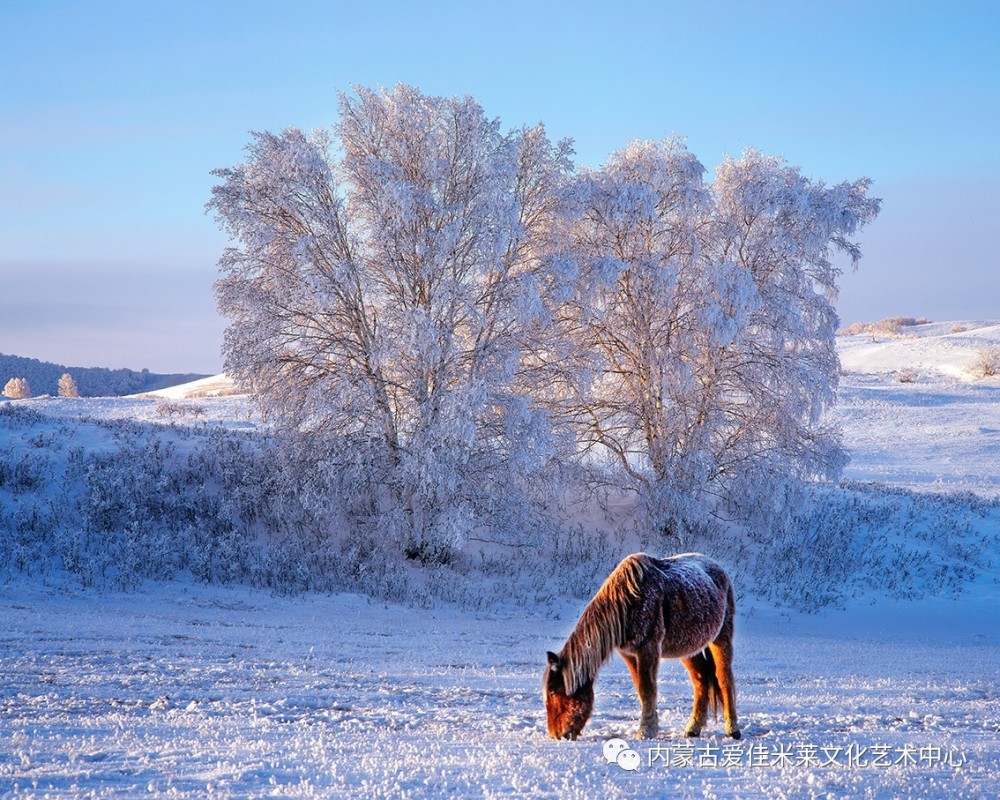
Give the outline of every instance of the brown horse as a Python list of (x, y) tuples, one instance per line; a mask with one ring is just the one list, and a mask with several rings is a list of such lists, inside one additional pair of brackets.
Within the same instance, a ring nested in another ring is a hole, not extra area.
[(629, 668), (641, 702), (641, 718), (637, 738), (654, 738), (659, 728), (656, 706), (658, 666), (661, 658), (680, 658), (689, 673), (694, 689), (693, 710), (684, 734), (698, 737), (705, 723), (709, 702), (716, 709), (721, 698), (726, 734), (739, 740), (732, 668), (735, 601), (731, 582), (719, 564), (700, 554), (684, 554), (661, 560), (640, 552), (626, 557), (609, 576), (585, 609), (559, 655), (548, 651), (548, 662), (542, 682), (549, 737), (576, 739), (590, 717), (594, 702), (593, 684), (598, 671), (613, 650), (617, 650)]

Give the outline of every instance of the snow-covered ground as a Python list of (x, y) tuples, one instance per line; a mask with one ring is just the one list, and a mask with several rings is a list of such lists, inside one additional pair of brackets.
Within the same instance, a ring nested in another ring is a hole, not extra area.
[(717, 723), (696, 741), (682, 738), (691, 692), (681, 665), (664, 661), (660, 679), (661, 739), (634, 743), (643, 763), (629, 773), (603, 759), (602, 744), (613, 736), (627, 736), (637, 725), (637, 700), (624, 666), (613, 659), (598, 678), (596, 714), (577, 743), (548, 741), (540, 698), (540, 676), (545, 650), (558, 647), (576, 619), (574, 603), (556, 616), (475, 616), (449, 608), (430, 610), (388, 606), (350, 595), (277, 598), (255, 591), (160, 584), (133, 595), (101, 595), (13, 584), (0, 590), (0, 615), (4, 620), (0, 658), (0, 796), (369, 797), (934, 797), (994, 797), (1000, 776), (1000, 642), (992, 606), (941, 603), (870, 607), (818, 617), (790, 619), (760, 611), (739, 623), (737, 673), (743, 740), (724, 739)]
[[(511, 603), (485, 615), (447, 606), (410, 608), (343, 594), (279, 597), (249, 589), (209, 587), (189, 582), (151, 583), (130, 594), (82, 591), (54, 579), (12, 579), (0, 591), (0, 797), (174, 796), (189, 797), (489, 797), (960, 798), (996, 797), (1000, 779), (1000, 566), (995, 560), (959, 600), (887, 601), (874, 589), (862, 605), (801, 616), (747, 601), (738, 620), (736, 673), (743, 740), (723, 739), (718, 723), (695, 741), (680, 736), (691, 698), (686, 675), (677, 662), (663, 662), (660, 681), (661, 736), (654, 742), (632, 742), (641, 762), (631, 773), (604, 759), (603, 742), (635, 730), (639, 707), (626, 669), (613, 657), (598, 679), (596, 713), (578, 742), (547, 740), (539, 687), (545, 651), (559, 648), (583, 606), (570, 598), (531, 612)], [(875, 343), (863, 336), (841, 340), (845, 373), (838, 416), (853, 458), (848, 477), (914, 488), (1000, 494), (1000, 379), (973, 380), (962, 368), (970, 352), (1000, 341), (996, 325), (973, 324), (961, 335), (977, 344), (956, 344), (950, 325), (913, 329), (916, 338)], [(178, 421), (158, 410), (156, 399), (37, 402), (33, 406), (54, 417), (133, 417), (165, 424)], [(251, 413), (232, 398), (206, 399), (196, 424), (254, 425)], [(897, 372), (904, 367), (917, 370), (913, 383), (900, 383)]]

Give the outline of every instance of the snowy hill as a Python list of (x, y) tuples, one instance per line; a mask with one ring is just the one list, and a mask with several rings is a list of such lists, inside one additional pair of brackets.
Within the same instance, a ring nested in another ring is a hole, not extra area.
[(1000, 347), (1000, 321), (960, 321), (956, 322), (933, 323), (904, 327), (898, 336), (877, 336), (874, 342), (871, 335), (865, 333), (839, 337), (838, 348), (843, 370), (849, 374), (855, 373), (899, 376), (908, 372), (916, 379), (932, 380), (951, 379), (966, 382), (977, 381), (972, 368), (978, 353), (989, 347)]
[(852, 459), (845, 476), (857, 480), (874, 480), (897, 486), (922, 490), (972, 491), (989, 496), (1000, 496), (1000, 376), (978, 378), (971, 369), (980, 351), (1000, 345), (1000, 322), (937, 322), (903, 329), (904, 335), (874, 341), (866, 334), (838, 337), (843, 372), (834, 420), (843, 427), (844, 440)]
[(230, 396), (239, 393), (231, 378), (224, 374), (215, 375), (145, 393), (148, 396), (158, 397), (175, 400)]

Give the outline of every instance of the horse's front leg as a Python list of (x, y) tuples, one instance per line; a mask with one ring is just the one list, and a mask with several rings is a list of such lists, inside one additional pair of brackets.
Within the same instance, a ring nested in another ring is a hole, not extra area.
[(660, 657), (658, 648), (652, 651), (646, 648), (634, 654), (620, 653), (630, 671), (640, 700), (641, 708), (640, 725), (635, 738), (646, 739), (655, 738), (658, 734), (657, 693), (657, 680)]

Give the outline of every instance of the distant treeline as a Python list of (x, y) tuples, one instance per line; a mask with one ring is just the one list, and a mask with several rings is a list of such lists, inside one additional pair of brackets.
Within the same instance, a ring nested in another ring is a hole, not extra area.
[(13, 378), (27, 379), (33, 396), (58, 393), (58, 381), (63, 374), (68, 373), (74, 377), (80, 396), (121, 396), (159, 389), (192, 381), (207, 376), (196, 374), (176, 374), (168, 375), (151, 373), (147, 368), (142, 370), (70, 367), (29, 358), (0, 354), (0, 388)]

